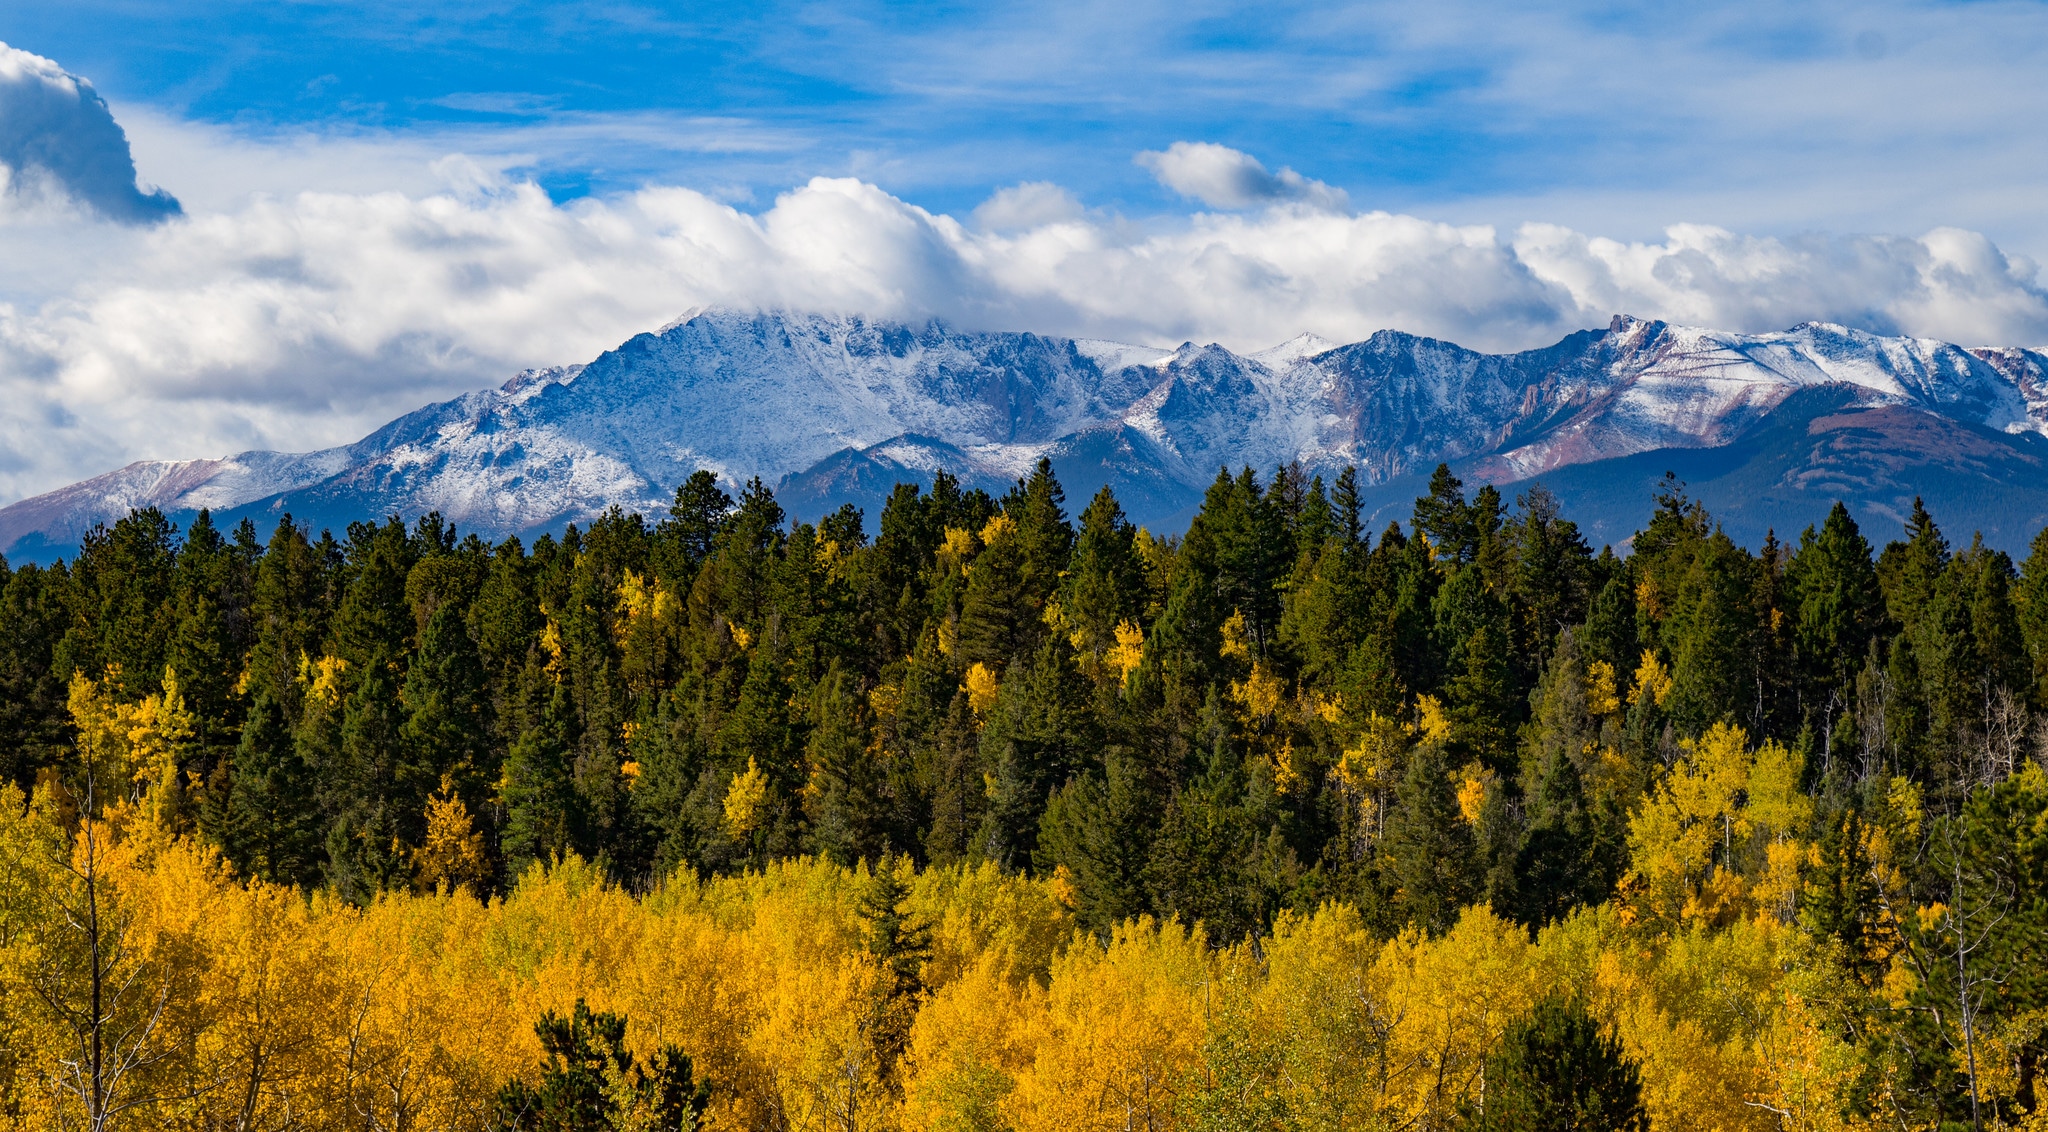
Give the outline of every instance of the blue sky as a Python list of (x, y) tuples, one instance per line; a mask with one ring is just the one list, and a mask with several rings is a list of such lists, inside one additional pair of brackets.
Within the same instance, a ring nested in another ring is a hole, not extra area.
[[(1173, 201), (1130, 157), (1182, 139), (1223, 143), (1346, 189), (1363, 205), (1489, 219), (1539, 200), (1567, 224), (1606, 215), (1643, 237), (1681, 219), (1765, 230), (1904, 230), (1954, 223), (2039, 248), (2038, 210), (2009, 198), (2038, 189), (2042, 163), (1998, 151), (2040, 138), (2020, 120), (2048, 111), (2048, 10), (2037, 3), (1670, 5), (1358, 4), (656, 4), (623, 0), (466, 3), (76, 0), (60, 5), (18, 5), (0, 20), (0, 38), (89, 77), (111, 101), (258, 135), (289, 129), (466, 138), (531, 154), (526, 171), (557, 198), (676, 181), (759, 202), (813, 174), (855, 174), (929, 208), (963, 213), (1001, 184), (1050, 179), (1091, 204), (1147, 213)], [(1968, 194), (1936, 192), (1912, 166), (1932, 162), (1969, 176)]]
[(1237, 5), (1196, 1), (680, 5), (625, 1), (72, 0), (0, 7), (0, 503), (129, 462), (341, 444), (422, 403), (500, 382), (521, 367), (579, 361), (699, 304), (785, 306), (1171, 344), (1190, 338), (1255, 350), (1305, 330), (1347, 341), (1389, 326), (1503, 351), (1544, 344), (1622, 313), (1749, 332), (1820, 320), (1975, 344), (2048, 346), (2048, 1), (1752, 0), (1706, 6), (1594, 0), (1540, 6), (1502, 0)]

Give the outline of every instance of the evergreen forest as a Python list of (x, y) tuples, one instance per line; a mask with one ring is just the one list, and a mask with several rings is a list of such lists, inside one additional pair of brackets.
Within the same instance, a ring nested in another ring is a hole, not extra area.
[(321, 531), (134, 512), (52, 567), (0, 565), (0, 1124), (25, 1129), (641, 1130), (1918, 1129), (2048, 1128), (2048, 531), (2023, 562), (1941, 527), (1919, 504), (1896, 531), (1864, 532), (1840, 503), (1806, 530), (1745, 549), (1669, 476), (1628, 547), (1593, 549), (1540, 485), (1510, 499), (1439, 469), (1406, 523), (1365, 529), (1356, 477), (1222, 471), (1183, 534), (1137, 530), (1109, 490), (1071, 502), (1044, 462), (999, 499), (950, 479), (897, 486), (883, 509), (793, 523), (766, 486), (692, 475), (663, 516), (622, 514), (495, 546), (429, 515)]

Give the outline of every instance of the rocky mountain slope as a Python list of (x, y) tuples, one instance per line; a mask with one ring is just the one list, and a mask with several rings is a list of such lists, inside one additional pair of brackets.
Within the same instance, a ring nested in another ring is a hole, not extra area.
[[(634, 338), (585, 365), (526, 371), (502, 387), (419, 409), (347, 447), (306, 454), (251, 452), (216, 460), (144, 462), (0, 509), (0, 549), (18, 559), (66, 554), (92, 526), (148, 505), (180, 518), (203, 508), (268, 524), (287, 513), (318, 528), (372, 515), (440, 513), (488, 536), (532, 532), (592, 516), (612, 504), (657, 514), (689, 472), (704, 466), (733, 481), (760, 476), (803, 518), (852, 502), (874, 511), (896, 481), (928, 483), (938, 468), (998, 490), (1043, 456), (1053, 460), (1076, 510), (1100, 484), (1111, 483), (1135, 518), (1161, 527), (1181, 523), (1219, 468), (1296, 461), (1328, 477), (1350, 463), (1396, 514), (1413, 478), (1448, 460), (1472, 480), (1567, 482), (1605, 538), (1622, 538), (1646, 503), (1641, 469), (1678, 462), (1711, 480), (1739, 457), (1798, 488), (1785, 499), (1837, 492), (1875, 521), (1890, 520), (1900, 491), (1962, 502), (2010, 496), (2014, 530), (2032, 513), (2030, 476), (2048, 435), (2048, 355), (2032, 349), (1978, 349), (1810, 323), (1776, 334), (1744, 335), (1623, 318), (1533, 351), (1493, 355), (1390, 330), (1345, 346), (1306, 336), (1251, 355), (1191, 342), (1172, 349), (1017, 333), (966, 332), (840, 316), (707, 310)], [(1849, 469), (1811, 437), (1874, 428), (1885, 437), (1891, 472), (1874, 479)]]

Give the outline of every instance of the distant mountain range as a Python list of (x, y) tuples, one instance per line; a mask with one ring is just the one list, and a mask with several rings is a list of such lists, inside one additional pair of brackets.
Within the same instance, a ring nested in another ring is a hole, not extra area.
[(970, 485), (1002, 490), (1043, 456), (1052, 460), (1075, 512), (1106, 482), (1136, 520), (1162, 530), (1182, 527), (1219, 469), (1295, 462), (1327, 478), (1356, 465), (1376, 524), (1403, 517), (1433, 467), (1447, 461), (1471, 484), (1545, 482), (1596, 543), (1624, 541), (1648, 513), (1651, 486), (1675, 470), (1736, 537), (1754, 545), (1769, 528), (1790, 539), (1842, 497), (1879, 542), (1892, 536), (1918, 493), (1953, 536), (2017, 550), (2048, 520), (2048, 352), (2026, 349), (1975, 349), (1812, 322), (1775, 334), (1736, 334), (1622, 317), (1539, 350), (1494, 355), (1391, 330), (1342, 346), (1308, 335), (1252, 355), (1190, 342), (1171, 348), (808, 314), (706, 310), (632, 339), (587, 364), (526, 371), (499, 388), (424, 407), (348, 446), (303, 454), (248, 452), (215, 460), (145, 461), (0, 509), (0, 549), (16, 561), (68, 555), (92, 526), (153, 505), (182, 522), (205, 507), (223, 524), (251, 516), (266, 530), (286, 513), (316, 529), (368, 517), (438, 511), (467, 531), (529, 535), (618, 506), (657, 516), (692, 470), (709, 467), (730, 482), (761, 476), (796, 517), (813, 518), (849, 501), (868, 509), (871, 528), (892, 485), (948, 470)]

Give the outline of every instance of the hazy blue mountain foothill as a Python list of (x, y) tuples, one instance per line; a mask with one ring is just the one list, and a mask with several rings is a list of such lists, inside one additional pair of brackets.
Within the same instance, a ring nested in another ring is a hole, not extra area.
[(632, 339), (586, 364), (526, 371), (500, 387), (419, 409), (349, 446), (304, 454), (249, 452), (216, 460), (146, 461), (0, 509), (0, 551), (19, 562), (68, 555), (92, 527), (152, 505), (181, 523), (206, 507), (221, 525), (249, 516), (264, 528), (286, 514), (316, 530), (367, 517), (435, 512), (484, 536), (527, 535), (620, 508), (663, 514), (678, 482), (704, 467), (735, 486), (758, 475), (796, 518), (814, 518), (850, 502), (874, 515), (896, 482), (928, 484), (941, 468), (972, 486), (1003, 490), (1043, 457), (1051, 460), (1074, 508), (1107, 483), (1134, 519), (1164, 533), (1182, 528), (1219, 468), (1294, 463), (1327, 479), (1354, 465), (1380, 524), (1403, 515), (1440, 461), (1474, 484), (1545, 482), (1598, 541), (1619, 542), (1644, 521), (1655, 482), (1674, 471), (1745, 544), (1790, 536), (1839, 497), (1873, 533), (1894, 531), (1919, 495), (1946, 524), (2010, 551), (2048, 520), (2048, 355), (2037, 349), (1974, 348), (1811, 323), (1773, 334), (1739, 334), (1625, 318), (1537, 350), (1491, 355), (1389, 329), (1347, 346), (1306, 335), (1253, 355), (1189, 342), (1173, 348), (815, 314), (704, 310)]

